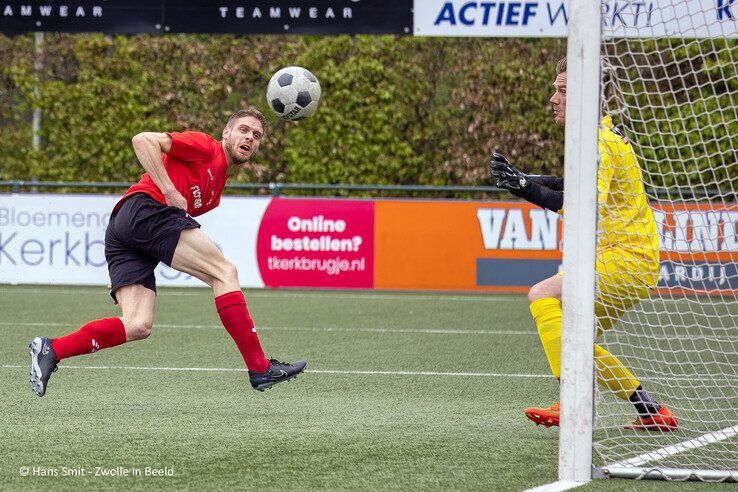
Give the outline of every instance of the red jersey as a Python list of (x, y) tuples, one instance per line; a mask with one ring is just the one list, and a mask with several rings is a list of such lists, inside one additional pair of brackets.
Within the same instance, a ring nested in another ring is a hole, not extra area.
[[(226, 174), (227, 162), (221, 143), (205, 133), (195, 132), (172, 133), (167, 133), (172, 139), (171, 149), (168, 154), (162, 154), (163, 163), (169, 177), (177, 190), (187, 201), (187, 213), (193, 217), (201, 215), (218, 206), (227, 178)], [(162, 204), (167, 205), (163, 194), (148, 174), (144, 173), (140, 181), (131, 186), (115, 207), (116, 210), (125, 198), (135, 193), (143, 192)]]

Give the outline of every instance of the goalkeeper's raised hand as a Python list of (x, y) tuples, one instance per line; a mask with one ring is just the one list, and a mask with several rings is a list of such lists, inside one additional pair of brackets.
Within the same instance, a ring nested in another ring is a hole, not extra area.
[(490, 172), (492, 176), (496, 181), (496, 186), (512, 192), (513, 194), (518, 195), (525, 193), (531, 187), (531, 182), (526, 175), (517, 170), (513, 165), (511, 165), (505, 156), (496, 152), (492, 154), (490, 163)]
[[(512, 166), (504, 155), (493, 152), (490, 164), (490, 171), (492, 176), (496, 181), (496, 186), (507, 190), (514, 195), (541, 207), (557, 212), (563, 207), (563, 179), (552, 176), (529, 176), (522, 173)], [(555, 189), (542, 184), (539, 180), (545, 183), (550, 182)]]

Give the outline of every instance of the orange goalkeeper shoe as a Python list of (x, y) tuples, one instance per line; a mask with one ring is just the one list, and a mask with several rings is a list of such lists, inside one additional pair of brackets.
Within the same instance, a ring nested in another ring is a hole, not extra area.
[(561, 403), (557, 402), (547, 408), (540, 408), (530, 407), (525, 410), (525, 416), (532, 421), (536, 423), (536, 425), (543, 425), (546, 427), (559, 426), (560, 404)]
[(677, 430), (678, 426), (678, 418), (670, 412), (667, 407), (662, 406), (658, 413), (646, 418), (640, 416), (624, 428), (628, 430), (649, 431), (655, 431), (668, 432)]

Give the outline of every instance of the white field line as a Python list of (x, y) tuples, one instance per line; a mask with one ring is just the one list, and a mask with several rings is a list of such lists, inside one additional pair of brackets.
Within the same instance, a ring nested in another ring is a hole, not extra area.
[[(449, 301), (476, 302), (499, 302), (525, 300), (522, 295), (511, 295), (507, 296), (482, 294), (465, 296), (456, 294), (440, 293), (428, 293), (427, 295), (392, 293), (353, 294), (349, 293), (328, 291), (312, 292), (272, 291), (266, 289), (262, 291), (245, 291), (246, 298), (262, 297), (267, 298), (282, 298), (287, 300), (297, 298), (317, 298), (386, 300), (392, 300)], [(76, 288), (72, 287), (63, 289), (43, 288), (25, 288), (25, 286), (0, 288), (0, 294), (52, 294), (56, 295), (107, 294), (103, 287)], [(210, 295), (208, 289), (199, 289), (199, 292), (159, 291), (156, 295), (167, 297), (181, 297), (204, 296)]]
[(738, 425), (713, 432), (709, 432), (696, 438), (681, 442), (675, 445), (666, 446), (635, 457), (617, 462), (611, 465), (604, 466), (605, 469), (612, 468), (619, 468), (640, 467), (648, 463), (652, 462), (687, 451), (695, 449), (730, 438), (731, 437), (738, 435)]
[[(421, 371), (371, 371), (349, 370), (306, 370), (305, 373), (340, 375), (368, 375), (391, 376), (431, 376), (454, 377), (483, 377), (506, 378), (551, 379), (552, 375), (538, 374), (516, 374), (473, 372), (443, 372)], [(247, 372), (246, 368), (217, 368), (195, 367), (156, 367), (134, 366), (87, 366), (63, 365), (62, 369), (101, 370), (119, 370), (152, 371), (193, 372)], [(27, 365), (0, 365), (0, 368), (9, 369), (28, 369)]]
[[(308, 332), (355, 332), (378, 333), (403, 333), (456, 335), (538, 336), (538, 332), (519, 330), (486, 330), (460, 329), (388, 328), (360, 328), (323, 327), (266, 326), (257, 326), (258, 331), (285, 331)], [(21, 327), (65, 327), (71, 330), (76, 328), (75, 324), (52, 322), (47, 323), (39, 322), (18, 322), (0, 321), (0, 326)], [(155, 323), (153, 328), (194, 329), (223, 329), (222, 325), (190, 324), (177, 324)], [(682, 339), (733, 342), (738, 341), (736, 337), (682, 337)]]
[[(297, 331), (320, 332), (358, 332), (381, 333), (402, 333), (435, 334), (474, 335), (512, 335), (537, 336), (537, 332), (529, 331), (501, 330), (476, 330), (448, 329), (376, 328), (335, 328), (289, 327), (280, 327), (258, 326), (256, 330), (275, 331)], [(66, 327), (70, 329), (76, 329), (73, 325), (62, 323), (22, 322), (17, 323), (5, 321), (0, 321), (0, 326), (19, 327)], [(198, 329), (214, 329), (223, 330), (222, 325), (172, 324), (159, 324), (155, 323), (153, 328)]]
[(568, 490), (582, 486), (589, 482), (565, 481), (557, 481), (551, 483), (535, 487), (530, 489), (526, 489), (525, 492), (559, 492)]
[[(273, 298), (326, 298), (388, 300), (459, 301), (470, 302), (494, 302), (521, 301), (525, 300), (524, 294), (516, 294), (502, 295), (491, 293), (487, 294), (483, 292), (473, 295), (462, 295), (445, 292), (438, 292), (428, 291), (424, 294), (405, 294), (401, 292), (385, 291), (364, 291), (374, 293), (368, 294), (359, 293), (354, 294), (343, 291), (332, 291), (328, 290), (307, 292), (296, 289), (273, 290), (267, 289), (250, 288), (245, 291), (246, 298), (256, 297)], [(28, 287), (34, 284), (14, 285), (6, 283), (0, 283), (0, 294), (53, 294), (64, 295), (97, 294), (105, 292), (103, 286), (63, 286), (63, 290), (50, 287)], [(170, 291), (165, 287), (156, 294), (165, 297), (190, 297), (208, 295), (198, 291), (210, 291), (204, 287), (197, 287), (189, 288), (194, 292), (186, 292), (175, 290)], [(685, 298), (659, 298), (654, 300), (663, 303), (683, 303)], [(723, 301), (724, 304), (738, 304), (733, 300)]]
[[(445, 372), (423, 371), (371, 371), (349, 370), (313, 370), (309, 369), (304, 372), (320, 374), (355, 375), (420, 376), (444, 376), (483, 377), (543, 379), (552, 378), (552, 375), (540, 374), (520, 374), (498, 373), (474, 372)], [(195, 367), (168, 367), (146, 366), (87, 366), (63, 365), (64, 368), (77, 369), (102, 370), (131, 370), (154, 371), (180, 371), (203, 372), (245, 372), (247, 369), (239, 368), (217, 368)], [(28, 366), (16, 365), (0, 365), (0, 368), (25, 368)], [(673, 378), (671, 379), (682, 381), (694, 381), (694, 378)]]
[[(360, 374), (411, 375), (476, 376), (505, 377), (534, 378), (547, 378), (552, 376), (537, 374), (513, 374), (491, 373), (460, 373), (414, 372), (392, 371), (387, 372), (379, 371), (343, 371), (321, 370), (308, 370), (307, 372), (323, 373), (328, 374)], [(151, 367), (107, 366), (65, 366), (66, 367), (84, 369), (113, 369), (117, 368), (124, 369), (152, 370), (191, 371), (242, 371), (242, 369), (210, 368), (173, 368)], [(701, 381), (714, 382), (717, 376), (709, 375), (687, 375), (685, 376), (669, 376), (670, 380), (680, 382), (686, 382)], [(732, 381), (731, 375), (723, 375), (727, 381)], [(436, 331), (428, 331), (423, 333), (439, 333)], [(17, 366), (0, 366), (6, 368), (16, 367)], [(318, 330), (306, 329), (306, 331), (320, 331)], [(490, 332), (485, 332), (485, 334), (495, 334)], [(646, 380), (646, 377), (640, 380)], [(738, 379), (736, 381), (738, 385)]]

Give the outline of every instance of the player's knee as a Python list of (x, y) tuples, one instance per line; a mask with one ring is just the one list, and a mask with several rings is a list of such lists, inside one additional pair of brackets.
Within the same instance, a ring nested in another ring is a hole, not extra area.
[(237, 267), (232, 263), (226, 260), (220, 268), (219, 276), (219, 280), (224, 283), (238, 283), (238, 274)]
[(528, 293), (528, 298), (531, 303), (538, 300), (546, 298), (555, 298), (560, 300), (561, 296), (560, 290), (555, 283), (553, 283), (547, 280), (545, 280), (532, 286)]
[(153, 325), (153, 320), (145, 318), (132, 318), (127, 320), (124, 318), (123, 320), (126, 333), (128, 340), (141, 340), (149, 337), (151, 333)]
[(528, 298), (531, 303), (543, 298), (547, 297), (545, 294), (545, 290), (540, 283), (536, 284), (530, 288), (528, 294)]

